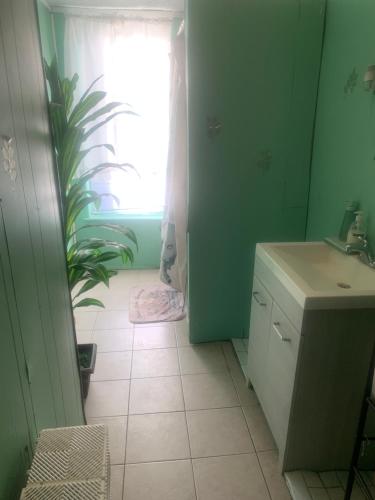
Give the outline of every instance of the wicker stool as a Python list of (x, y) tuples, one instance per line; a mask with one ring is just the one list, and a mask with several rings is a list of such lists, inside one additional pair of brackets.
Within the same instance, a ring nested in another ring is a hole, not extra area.
[(70, 427), (44, 430), (40, 433), (27, 484), (21, 495), (21, 500), (109, 500), (109, 480), (110, 476), (108, 436), (104, 425), (90, 425), (88, 426)]

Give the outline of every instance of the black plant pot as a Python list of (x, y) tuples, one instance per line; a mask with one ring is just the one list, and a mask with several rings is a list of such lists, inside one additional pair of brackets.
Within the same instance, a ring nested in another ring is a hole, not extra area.
[(97, 344), (91, 343), (89, 344), (78, 344), (78, 350), (80, 369), (82, 390), (83, 396), (86, 400), (88, 393), (89, 387), (91, 374), (94, 372), (96, 360)]

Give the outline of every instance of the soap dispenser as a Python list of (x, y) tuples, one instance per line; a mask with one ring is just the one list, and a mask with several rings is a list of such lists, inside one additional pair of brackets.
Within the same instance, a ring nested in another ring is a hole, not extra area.
[(348, 243), (352, 244), (357, 243), (362, 239), (364, 239), (366, 235), (366, 231), (363, 211), (358, 211), (354, 213), (356, 214), (356, 216), (355, 220), (351, 226), (348, 233), (347, 242)]

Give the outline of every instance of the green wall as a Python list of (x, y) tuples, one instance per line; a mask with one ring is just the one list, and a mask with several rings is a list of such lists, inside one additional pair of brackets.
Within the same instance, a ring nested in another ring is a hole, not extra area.
[(47, 62), (50, 63), (56, 54), (56, 49), (53, 22), (52, 16), (50, 10), (46, 6), (41, 0), (37, 0), (37, 8), (40, 31), (41, 42), (43, 55)]
[(375, 64), (375, 33), (373, 20), (375, 19), (375, 3), (371, 0), (328, 0), (325, 38), (318, 101), (312, 172), (307, 238), (312, 240), (338, 234), (347, 200), (358, 200), (369, 216), (369, 225), (370, 241), (375, 242), (375, 116), (374, 112), (375, 98), (374, 94), (364, 91), (362, 81), (368, 65)]
[(54, 57), (57, 57), (59, 69), (61, 74), (64, 75), (64, 41), (65, 19), (64, 15), (61, 13), (52, 13), (50, 10), (42, 0), (36, 0), (40, 35), (43, 57), (50, 63)]
[(78, 425), (84, 422), (72, 312), (67, 280), (63, 237), (53, 165), (53, 158), (47, 112), (47, 99), (41, 61), (36, 11), (34, 3), (29, 0), (4, 0), (0, 4), (0, 94), (1, 133), (12, 138), (16, 177), (11, 177), (4, 168), (0, 168), (0, 364), (1, 390), (0, 433), (0, 500), (18, 500), (20, 491), (25, 482), (38, 432), (44, 428), (61, 426)]
[(56, 48), (56, 52), (60, 71), (61, 75), (65, 75), (64, 43), (65, 21), (65, 17), (63, 13), (52, 13), (52, 20), (54, 28), (54, 32)]
[[(251, 284), (255, 244), (260, 241), (304, 240), (305, 235), (312, 136), (320, 60), (325, 1), (310, 0), (296, 1), (256, 0), (249, 2), (237, 0), (187, 0), (189, 171), (189, 288), (190, 332), (193, 343), (246, 336), (248, 332)], [(210, 137), (207, 130), (207, 119), (215, 117), (222, 123), (222, 131), (215, 137)]]

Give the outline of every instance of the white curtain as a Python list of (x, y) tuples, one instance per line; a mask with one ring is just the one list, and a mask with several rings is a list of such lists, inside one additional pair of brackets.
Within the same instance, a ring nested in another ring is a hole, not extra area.
[(166, 20), (86, 17), (67, 16), (65, 32), (65, 68), (67, 76), (71, 77), (76, 72), (79, 76), (77, 96), (81, 95), (97, 76), (104, 75), (94, 88), (107, 92), (106, 102), (115, 101), (131, 104), (132, 109), (140, 116), (119, 115), (90, 139), (90, 144), (103, 143), (114, 144), (116, 152), (115, 157), (105, 149), (93, 151), (85, 166), (91, 166), (105, 161), (123, 163), (128, 162), (134, 165), (138, 174), (132, 173), (125, 174), (113, 169), (93, 180), (92, 188), (98, 192), (111, 192), (121, 201), (119, 206), (110, 198), (105, 198), (100, 210), (119, 210), (134, 213), (151, 213), (162, 212), (165, 199), (166, 168), (168, 155), (170, 74), (170, 50), (171, 22)]
[(185, 59), (185, 42), (183, 29), (173, 42), (171, 62), (171, 104), (170, 127), (170, 136), (167, 175), (167, 186), (165, 214), (162, 229), (162, 238), (163, 242), (161, 259), (160, 274), (162, 280), (176, 289), (185, 293), (186, 286), (187, 252), (186, 248), (187, 242), (187, 161), (186, 124), (187, 120), (186, 111)]

